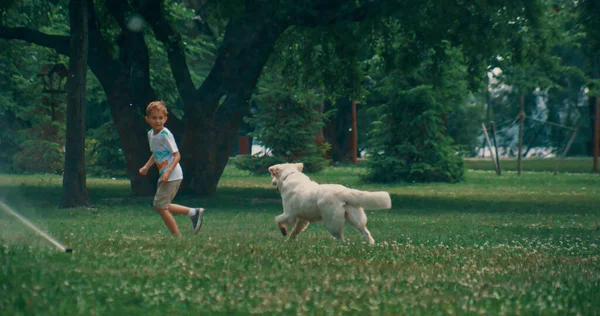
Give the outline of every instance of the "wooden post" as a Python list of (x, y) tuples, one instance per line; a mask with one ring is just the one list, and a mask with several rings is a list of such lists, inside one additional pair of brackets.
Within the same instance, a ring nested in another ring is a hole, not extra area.
[(520, 101), (519, 123), (518, 148), (518, 175), (522, 175), (522, 148), (523, 132), (524, 120), (525, 116), (524, 109), (524, 96), (521, 92)]
[(357, 143), (357, 124), (356, 119), (357, 121), (356, 108), (356, 102), (352, 100), (352, 125), (351, 142), (352, 158), (353, 164), (357, 165), (357, 150), (358, 152)]
[[(490, 91), (491, 87), (490, 82), (490, 73), (486, 71), (486, 89), (485, 93), (486, 101), (486, 114), (485, 121), (489, 122), (491, 118), (491, 107), (490, 103), (491, 103)], [(485, 139), (483, 142), (483, 146), (482, 157), (483, 159), (485, 156)]]
[(559, 171), (560, 166), (569, 150), (572, 144), (575, 139), (577, 134), (578, 128), (576, 128), (572, 133), (572, 134), (567, 144), (559, 161), (557, 164), (556, 169), (554, 173), (554, 175), (557, 175)]
[(494, 122), (492, 120), (491, 124), (492, 132), (492, 139), (494, 143), (494, 145), (496, 157), (497, 175), (501, 175), (501, 165), (500, 161), (499, 154), (496, 137), (496, 130)]
[[(490, 150), (490, 156), (493, 164), (496, 171), (497, 173), (498, 168), (494, 158), (494, 153), (492, 152), (492, 148), (488, 133), (486, 127), (484, 123), (482, 123), (482, 126), (486, 141), (487, 141), (488, 147)], [(484, 150), (484, 156), (485, 154), (485, 148)]]
[(596, 100), (595, 105), (594, 138), (593, 157), (594, 155), (593, 162), (593, 171), (596, 175), (598, 172), (598, 159), (600, 148), (600, 94), (595, 97)]
[(251, 154), (251, 151), (250, 140), (249, 136), (238, 136), (238, 150), (236, 155), (247, 155)]

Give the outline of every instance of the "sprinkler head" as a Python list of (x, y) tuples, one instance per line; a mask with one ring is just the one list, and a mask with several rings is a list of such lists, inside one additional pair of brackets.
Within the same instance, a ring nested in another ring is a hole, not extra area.
[(66, 248), (65, 251), (65, 253), (71, 253), (74, 251), (70, 248)]

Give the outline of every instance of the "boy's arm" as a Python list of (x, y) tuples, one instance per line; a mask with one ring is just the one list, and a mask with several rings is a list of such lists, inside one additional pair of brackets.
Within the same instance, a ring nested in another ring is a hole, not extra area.
[(173, 154), (173, 158), (172, 162), (165, 171), (161, 177), (161, 179), (162, 181), (164, 177), (164, 182), (168, 181), (168, 179), (170, 176), (172, 172), (176, 167), (179, 162), (181, 157), (179, 152), (174, 152)]
[(181, 157), (179, 152), (174, 152), (173, 155), (173, 159), (171, 164), (168, 168), (169, 173), (171, 173), (176, 167), (179, 162)]
[(148, 170), (155, 162), (153, 155), (152, 154), (146, 163), (145, 163), (143, 167), (139, 169), (139, 173), (142, 175), (146, 175), (148, 171)]

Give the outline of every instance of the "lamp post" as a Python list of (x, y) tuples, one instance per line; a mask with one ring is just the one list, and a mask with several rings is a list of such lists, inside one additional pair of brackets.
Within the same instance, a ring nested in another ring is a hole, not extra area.
[(50, 109), (52, 121), (56, 121), (56, 104), (55, 95), (60, 94), (65, 94), (66, 92), (65, 86), (66, 82), (66, 78), (68, 75), (68, 69), (64, 64), (56, 63), (44, 64), (38, 76), (40, 75), (43, 87), (42, 92), (48, 94), (49, 98), (44, 97), (44, 103), (50, 106)]

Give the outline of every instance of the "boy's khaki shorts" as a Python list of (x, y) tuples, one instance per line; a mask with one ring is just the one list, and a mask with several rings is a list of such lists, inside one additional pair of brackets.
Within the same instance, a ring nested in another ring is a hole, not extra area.
[(168, 209), (169, 203), (170, 205), (177, 192), (182, 181), (181, 179), (179, 180), (175, 180), (163, 183), (158, 183), (157, 191), (153, 203), (153, 207), (160, 209)]

